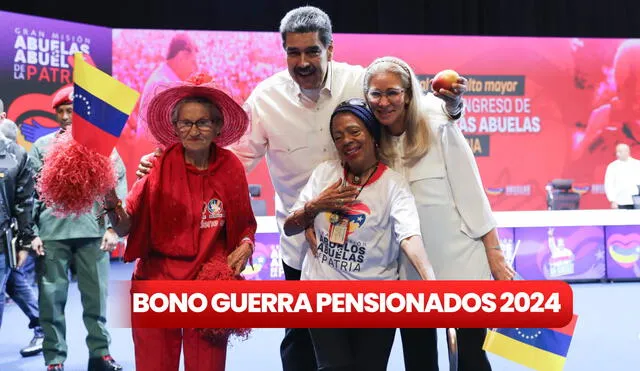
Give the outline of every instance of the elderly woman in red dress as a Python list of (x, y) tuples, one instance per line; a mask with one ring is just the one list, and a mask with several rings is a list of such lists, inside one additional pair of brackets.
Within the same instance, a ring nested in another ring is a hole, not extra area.
[[(248, 118), (240, 106), (213, 84), (207, 76), (200, 75), (186, 82), (174, 83), (159, 89), (145, 110), (149, 130), (164, 149), (150, 174), (135, 183), (124, 207), (113, 191), (105, 197), (104, 207), (119, 236), (129, 235), (125, 257), (126, 262), (137, 260), (133, 280), (209, 280), (238, 278), (253, 252), (256, 221), (251, 208), (247, 182), (243, 166), (235, 155), (222, 147), (237, 141), (247, 128)], [(133, 332), (137, 371), (178, 370), (182, 345), (184, 349), (185, 370), (207, 370), (216, 371), (225, 369), (227, 340), (229, 335), (246, 335), (248, 330), (136, 328), (133, 322)]]

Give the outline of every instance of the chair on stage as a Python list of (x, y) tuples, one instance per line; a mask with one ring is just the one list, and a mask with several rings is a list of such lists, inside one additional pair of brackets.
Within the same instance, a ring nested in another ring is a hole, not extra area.
[(264, 200), (254, 199), (261, 196), (261, 185), (255, 184), (249, 184), (249, 191), (251, 199), (251, 205), (255, 216), (267, 216), (267, 210), (266, 201)]
[(581, 195), (572, 189), (572, 180), (568, 179), (554, 179), (545, 187), (547, 195), (547, 202), (548, 210), (575, 210), (579, 209)]

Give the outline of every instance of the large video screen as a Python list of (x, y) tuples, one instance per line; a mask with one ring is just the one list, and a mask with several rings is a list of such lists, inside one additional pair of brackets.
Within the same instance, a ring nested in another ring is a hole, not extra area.
[[(453, 68), (469, 79), (465, 115), (459, 124), (476, 156), (485, 188), (495, 211), (547, 209), (545, 186), (555, 178), (573, 179), (573, 190), (581, 194), (580, 209), (609, 208), (603, 185), (606, 166), (615, 159), (615, 144), (629, 143), (633, 156), (640, 157), (640, 40), (602, 39), (441, 36), (334, 34), (334, 60), (366, 66), (377, 57), (392, 55), (406, 60), (419, 75), (425, 89), (427, 79), (443, 69)], [(37, 138), (56, 128), (49, 105), (51, 95), (67, 82), (72, 70), (67, 57), (75, 49), (91, 54), (96, 65), (148, 97), (155, 82), (182, 79), (187, 73), (198, 70), (208, 72), (242, 104), (258, 82), (287, 67), (280, 35), (276, 32), (250, 32), (111, 29), (0, 12), (2, 24), (0, 48), (7, 57), (0, 62), (0, 81), (9, 118), (21, 125), (20, 142), (27, 147)], [(130, 183), (135, 179), (135, 170), (141, 156), (154, 149), (141, 127), (138, 115), (133, 113), (117, 147), (127, 167)], [(264, 160), (249, 176), (249, 183), (262, 186), (259, 199), (266, 204), (263, 214), (274, 215), (274, 192)], [(167, 59), (181, 40), (191, 40), (193, 47), (179, 58)]]
[[(487, 193), (495, 210), (533, 210), (547, 208), (545, 186), (556, 177), (573, 179), (574, 190), (582, 195), (581, 208), (603, 208), (608, 206), (603, 187), (605, 167), (615, 159), (615, 144), (622, 141), (632, 145), (632, 153), (640, 155), (640, 115), (627, 102), (634, 94), (625, 95), (625, 87), (640, 71), (640, 63), (621, 56), (616, 67), (616, 53), (640, 53), (640, 42), (606, 39), (474, 37), (336, 34), (334, 38), (334, 60), (366, 66), (377, 57), (391, 55), (405, 59), (421, 78), (425, 89), (427, 79), (442, 69), (453, 68), (468, 78), (470, 91), (466, 94), (466, 112), (459, 124), (476, 156)], [(192, 68), (209, 72), (241, 102), (261, 80), (286, 67), (279, 33), (218, 32), (188, 32), (196, 47)], [(166, 67), (166, 57), (172, 38), (182, 33), (175, 31), (115, 30), (113, 36), (113, 75), (142, 92), (156, 82), (173, 74)], [(273, 192), (264, 163), (250, 177), (250, 183), (260, 184), (271, 215), (273, 210)], [(136, 120), (132, 118), (128, 126), (132, 140), (141, 141)], [(150, 151), (151, 147), (139, 146), (141, 152)], [(134, 153), (132, 161), (139, 159), (141, 153)]]

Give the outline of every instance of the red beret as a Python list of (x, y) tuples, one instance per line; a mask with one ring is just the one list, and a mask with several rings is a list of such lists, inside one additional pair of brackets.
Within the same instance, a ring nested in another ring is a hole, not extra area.
[(65, 104), (72, 104), (73, 102), (73, 86), (68, 86), (59, 90), (55, 95), (52, 102), (52, 108), (55, 109), (59, 106)]

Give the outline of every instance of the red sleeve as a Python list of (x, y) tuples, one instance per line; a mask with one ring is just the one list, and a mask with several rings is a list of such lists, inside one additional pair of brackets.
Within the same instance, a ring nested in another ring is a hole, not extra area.
[(127, 241), (127, 246), (125, 250), (124, 257), (124, 262), (132, 262), (147, 255), (149, 247), (149, 219), (144, 217), (145, 210), (144, 203), (144, 197), (148, 176), (135, 182), (127, 197), (125, 205), (126, 211), (131, 219), (131, 225)]
[(257, 228), (257, 223), (252, 209), (245, 169), (239, 159), (232, 153), (230, 153), (231, 157), (230, 161), (233, 167), (233, 171), (236, 175), (232, 178), (237, 182), (238, 190), (236, 197), (237, 205), (237, 216), (236, 221), (237, 225), (236, 230), (238, 233), (238, 242), (243, 238), (248, 237), (255, 245), (255, 235)]
[(148, 176), (145, 177), (136, 181), (132, 187), (131, 191), (128, 193), (125, 204), (127, 214), (132, 217), (140, 208), (146, 183), (147, 183)]

